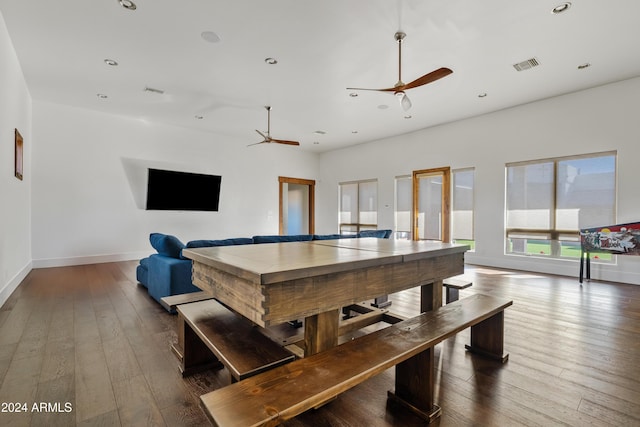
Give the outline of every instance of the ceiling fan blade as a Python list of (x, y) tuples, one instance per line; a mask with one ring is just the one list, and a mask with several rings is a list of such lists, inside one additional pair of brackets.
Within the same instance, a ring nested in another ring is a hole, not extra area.
[(296, 141), (282, 140), (271, 138), (270, 133), (270, 118), (271, 106), (264, 106), (268, 114), (268, 127), (266, 135), (262, 132), (256, 129), (256, 132), (264, 138), (264, 140), (260, 142), (248, 145), (249, 146), (261, 144), (266, 143), (276, 143), (290, 145), (298, 146), (301, 144)]
[(413, 88), (421, 86), (435, 81), (447, 76), (453, 72), (450, 68), (443, 67), (422, 76), (415, 80), (395, 89), (400, 90), (404, 90)]
[(420, 77), (412, 82), (405, 84), (399, 84), (393, 87), (387, 88), (376, 89), (368, 88), (347, 88), (347, 90), (363, 90), (372, 91), (395, 92), (401, 92), (405, 90), (415, 88), (435, 81), (447, 76), (453, 72), (451, 69), (444, 67), (438, 69)]
[(368, 91), (389, 91), (394, 92), (398, 90), (397, 88), (385, 88), (381, 89), (363, 88), (345, 88), (348, 90), (352, 90), (363, 91), (361, 90)]
[(301, 144), (297, 141), (292, 141), (276, 139), (271, 138), (270, 141), (271, 142), (277, 143), (291, 145), (298, 146)]

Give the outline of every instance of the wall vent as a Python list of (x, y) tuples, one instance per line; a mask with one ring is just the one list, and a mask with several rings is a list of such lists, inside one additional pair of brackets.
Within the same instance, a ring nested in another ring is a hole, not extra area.
[(159, 94), (164, 94), (164, 92), (163, 90), (147, 87), (145, 87), (144, 90), (145, 92), (149, 92)]
[(513, 64), (513, 67), (518, 71), (522, 71), (530, 69), (539, 65), (540, 65), (537, 59), (536, 58), (532, 58), (525, 61), (523, 61), (519, 63)]

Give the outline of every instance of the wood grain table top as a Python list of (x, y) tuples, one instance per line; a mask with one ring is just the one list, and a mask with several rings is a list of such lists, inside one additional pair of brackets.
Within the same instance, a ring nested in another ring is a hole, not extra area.
[(407, 241), (371, 238), (320, 240), (304, 242), (271, 243), (187, 249), (183, 249), (183, 255), (188, 258), (262, 285), (333, 273), (374, 266), (379, 266), (456, 253), (462, 253), (470, 248), (466, 245), (420, 241)]

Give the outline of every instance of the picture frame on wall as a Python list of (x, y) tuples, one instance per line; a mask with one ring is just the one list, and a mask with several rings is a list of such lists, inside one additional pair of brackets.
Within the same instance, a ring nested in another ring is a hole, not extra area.
[(23, 138), (17, 128), (15, 130), (15, 177), (19, 179), (19, 180), (23, 180)]

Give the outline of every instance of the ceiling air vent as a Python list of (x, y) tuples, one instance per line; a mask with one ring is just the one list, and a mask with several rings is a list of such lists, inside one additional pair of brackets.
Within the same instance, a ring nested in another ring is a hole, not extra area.
[(518, 71), (522, 71), (530, 69), (539, 65), (539, 63), (537, 59), (536, 58), (532, 58), (525, 61), (519, 63), (513, 64), (513, 67)]
[(143, 91), (153, 93), (160, 94), (164, 94), (164, 92), (163, 90), (147, 87), (145, 87)]

